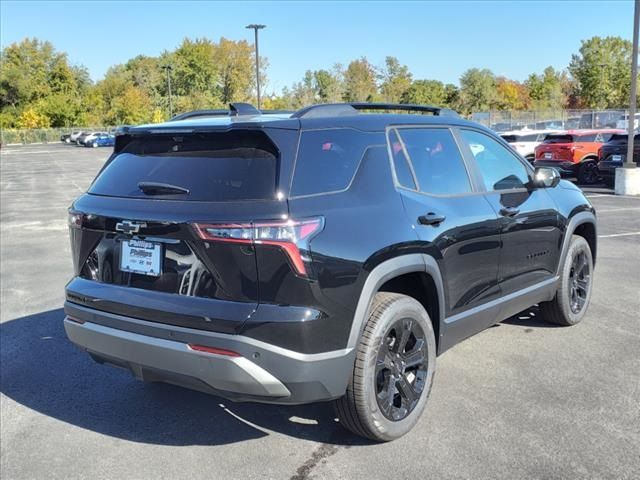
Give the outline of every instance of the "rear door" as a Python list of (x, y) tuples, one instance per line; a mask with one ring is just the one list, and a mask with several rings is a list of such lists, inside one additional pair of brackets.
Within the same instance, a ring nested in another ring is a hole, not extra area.
[(443, 279), (446, 303), (445, 316), (451, 319), (459, 318), (470, 322), (462, 321), (450, 326), (449, 334), (459, 339), (472, 334), (487, 326), (486, 320), (466, 318), (464, 313), (482, 305), (498, 297), (499, 289), (497, 280), (500, 246), (500, 235), (497, 216), (481, 192), (477, 191), (468, 171), (452, 131), (445, 127), (403, 127), (392, 128), (388, 133), (389, 146), (394, 164), (396, 180), (409, 218), (421, 243), (428, 246), (428, 253), (438, 260)]
[(279, 191), (282, 153), (266, 132), (259, 130), (232, 130), (217, 133), (149, 134), (120, 138), (118, 150), (95, 179), (88, 192), (74, 203), (71, 224), (72, 247), (77, 277), (68, 285), (68, 296), (73, 301), (87, 304), (94, 308), (154, 321), (225, 332), (236, 332), (258, 306), (259, 292), (255, 247), (251, 239), (252, 225), (261, 222), (280, 220), (288, 215), (288, 208)]

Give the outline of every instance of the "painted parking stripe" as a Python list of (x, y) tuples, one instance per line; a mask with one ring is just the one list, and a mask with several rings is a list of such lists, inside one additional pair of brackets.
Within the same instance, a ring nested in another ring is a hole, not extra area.
[(596, 212), (597, 213), (617, 212), (622, 211), (636, 211), (640, 210), (640, 207), (619, 207), (621, 208), (601, 209), (597, 209)]
[(620, 237), (627, 236), (640, 235), (640, 231), (635, 231), (637, 232), (629, 232), (613, 234), (605, 235), (600, 235), (597, 237), (602, 238), (607, 238)]

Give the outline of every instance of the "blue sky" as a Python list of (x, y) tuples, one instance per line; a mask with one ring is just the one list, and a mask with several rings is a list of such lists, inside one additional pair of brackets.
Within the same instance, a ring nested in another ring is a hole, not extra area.
[(260, 35), (260, 52), (269, 59), (267, 92), (277, 91), (301, 79), (307, 69), (327, 68), (338, 62), (345, 64), (364, 55), (375, 65), (382, 66), (386, 55), (393, 55), (409, 66), (415, 78), (431, 78), (456, 84), (462, 72), (471, 67), (487, 67), (497, 74), (523, 81), (532, 72), (540, 72), (548, 65), (565, 69), (581, 40), (594, 36), (618, 35), (631, 40), (633, 11), (633, 1), (499, 1), (395, 2), (384, 1), (350, 2), (206, 2), (151, 1), (141, 2), (105, 1), (47, 2), (2, 0), (0, 4), (0, 43), (4, 46), (28, 36), (51, 41), (57, 49), (66, 51), (73, 63), (85, 65), (94, 80), (100, 79), (110, 65), (124, 62), (138, 54), (157, 55), (165, 49), (174, 49), (185, 36), (253, 40), (252, 32), (243, 28), (250, 23), (262, 23), (268, 26)]

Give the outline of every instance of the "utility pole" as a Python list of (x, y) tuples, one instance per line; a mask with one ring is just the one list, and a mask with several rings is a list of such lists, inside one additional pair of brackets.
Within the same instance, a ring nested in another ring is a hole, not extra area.
[(172, 65), (168, 64), (160, 67), (166, 71), (167, 81), (168, 96), (169, 104), (169, 118), (173, 117), (172, 97), (171, 86), (171, 72), (173, 68)]
[(635, 168), (634, 155), (634, 141), (635, 119), (637, 96), (638, 57), (639, 30), (640, 20), (640, 0), (635, 0), (634, 15), (633, 46), (630, 103), (628, 122), (628, 143), (626, 159), (624, 164), (624, 168)]
[(261, 108), (260, 82), (260, 70), (259, 51), (258, 34), (258, 30), (266, 28), (266, 25), (258, 24), (249, 24), (245, 28), (254, 30), (255, 59), (256, 69), (256, 80), (257, 102), (257, 109), (260, 110)]

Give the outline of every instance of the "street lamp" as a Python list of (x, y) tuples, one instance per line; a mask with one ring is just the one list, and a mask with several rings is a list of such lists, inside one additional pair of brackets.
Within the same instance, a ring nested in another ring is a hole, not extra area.
[(636, 168), (633, 156), (634, 152), (635, 116), (636, 111), (637, 93), (638, 59), (638, 53), (640, 14), (640, 1), (636, 0), (634, 10), (634, 26), (633, 35), (631, 89), (630, 96), (630, 104), (628, 122), (628, 143), (626, 159), (624, 164), (624, 168)]
[(168, 64), (160, 67), (166, 71), (167, 81), (168, 96), (169, 102), (169, 118), (173, 117), (172, 99), (171, 84), (171, 72), (173, 68), (172, 65)]
[(258, 30), (266, 28), (266, 25), (258, 24), (249, 24), (245, 28), (254, 30), (255, 40), (255, 52), (256, 74), (256, 79), (257, 101), (257, 107), (259, 111), (261, 107), (260, 84), (260, 69), (259, 58), (258, 35)]

